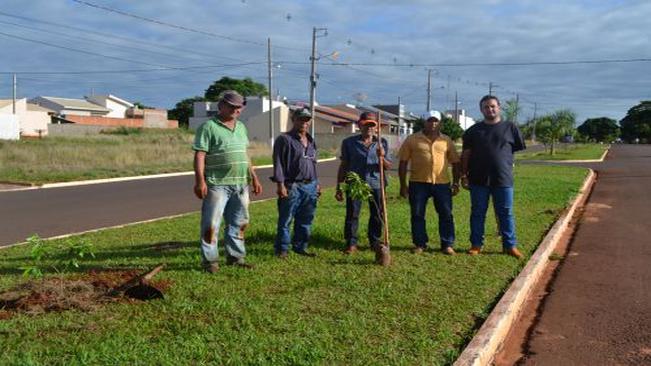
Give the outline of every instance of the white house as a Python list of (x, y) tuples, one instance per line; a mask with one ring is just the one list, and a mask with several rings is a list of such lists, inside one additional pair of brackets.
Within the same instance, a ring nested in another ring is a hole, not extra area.
[(90, 102), (101, 106), (111, 111), (103, 117), (121, 118), (125, 118), (128, 109), (134, 107), (134, 104), (110, 94), (108, 95), (93, 95), (84, 98)]
[(32, 103), (47, 108), (54, 111), (60, 115), (68, 115), (91, 116), (100, 117), (105, 116), (111, 112), (111, 110), (107, 108), (91, 102), (81, 99), (63, 98), (43, 96), (38, 96), (29, 101)]
[[(15, 105), (15, 114), (18, 125), (19, 134), (23, 136), (45, 136), (48, 132), (48, 124), (51, 122), (50, 113), (55, 113), (50, 110), (27, 102), (26, 98), (17, 99)], [(0, 114), (7, 115), (14, 114), (14, 107), (12, 99), (0, 99)]]
[[(447, 110), (444, 114), (448, 117), (454, 119), (452, 120), (457, 120), (462, 129), (465, 130), (477, 122), (474, 119), (466, 115), (466, 111), (463, 109), (459, 109), (457, 110)], [(457, 114), (457, 117), (455, 117), (455, 114)]]

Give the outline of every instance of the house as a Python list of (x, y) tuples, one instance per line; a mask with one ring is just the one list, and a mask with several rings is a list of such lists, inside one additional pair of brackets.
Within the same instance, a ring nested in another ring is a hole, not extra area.
[(51, 117), (54, 113), (54, 111), (34, 104), (28, 103), (26, 98), (25, 98), (15, 100), (15, 114), (14, 113), (14, 104), (12, 99), (0, 99), (0, 114), (7, 115), (15, 115), (17, 123), (18, 132), (20, 136), (39, 137), (44, 136), (48, 134), (48, 125), (51, 121)]
[(105, 116), (111, 112), (110, 109), (83, 99), (64, 98), (44, 96), (40, 96), (32, 99), (30, 103), (44, 107), (54, 111), (58, 115), (66, 116), (70, 115), (100, 117)]
[[(392, 135), (398, 135), (399, 129), (399, 116), (371, 106), (357, 106), (350, 104), (345, 104), (341, 105), (328, 106), (334, 109), (356, 115), (355, 122), (359, 119), (359, 115), (365, 112), (373, 112), (379, 115), (381, 119), (382, 129), (381, 133), (385, 136)], [(350, 133), (356, 133), (358, 129), (355, 123)]]
[(92, 95), (88, 97), (84, 97), (87, 101), (101, 106), (111, 111), (103, 117), (120, 118), (126, 118), (127, 110), (134, 107), (134, 104), (110, 94), (106, 95)]
[(444, 115), (458, 122), (462, 129), (465, 130), (477, 122), (474, 119), (466, 115), (466, 111), (463, 109), (459, 109), (457, 110), (448, 110), (444, 112)]
[(108, 95), (94, 95), (85, 99), (60, 98), (56, 97), (40, 96), (32, 99), (31, 103), (54, 110), (55, 114), (52, 118), (57, 123), (113, 127), (158, 128), (178, 128), (178, 120), (167, 120), (167, 110), (154, 108), (140, 109), (130, 102), (110, 94)]
[(374, 107), (392, 114), (398, 116), (398, 136), (405, 136), (413, 133), (413, 128), (414, 124), (417, 119), (413, 114), (406, 111), (404, 104), (394, 104), (390, 105), (375, 105)]

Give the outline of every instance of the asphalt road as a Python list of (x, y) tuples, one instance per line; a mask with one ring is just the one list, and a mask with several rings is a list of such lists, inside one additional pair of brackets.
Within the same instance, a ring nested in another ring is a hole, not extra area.
[(614, 145), (604, 162), (591, 167), (597, 171), (598, 177), (566, 256), (549, 288), (550, 293), (544, 300), (536, 322), (530, 330), (528, 339), (524, 340), (525, 356), (519, 363), (526, 365), (651, 365), (651, 253), (650, 238), (651, 206), (651, 145)]
[[(192, 212), (200, 210), (201, 201), (194, 196), (192, 189), (194, 182), (193, 175), (75, 186), (69, 187), (0, 192), (0, 247), (23, 241), (32, 234), (37, 234), (44, 238), (153, 219)], [(336, 183), (336, 172), (338, 160), (318, 163), (319, 179), (323, 187), (331, 186)], [(256, 170), (263, 184), (263, 195), (251, 197), (253, 201), (275, 197), (275, 184), (268, 179), (271, 175), (271, 167)]]

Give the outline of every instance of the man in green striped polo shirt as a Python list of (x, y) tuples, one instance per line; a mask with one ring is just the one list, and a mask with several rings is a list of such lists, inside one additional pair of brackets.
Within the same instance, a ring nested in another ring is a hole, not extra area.
[(261, 186), (248, 157), (247, 150), (249, 142), (246, 127), (238, 118), (245, 104), (245, 99), (235, 91), (230, 90), (221, 93), (218, 104), (218, 115), (200, 125), (197, 130), (192, 148), (195, 152), (194, 163), (195, 179), (194, 194), (202, 200), (200, 240), (203, 266), (211, 274), (218, 270), (218, 252), (217, 239), (222, 218), (225, 222), (224, 243), (227, 264), (247, 268), (253, 267), (244, 261), (246, 253), (244, 242), (244, 233), (249, 221), (248, 207), (249, 203), (249, 183), (255, 196), (261, 192)]

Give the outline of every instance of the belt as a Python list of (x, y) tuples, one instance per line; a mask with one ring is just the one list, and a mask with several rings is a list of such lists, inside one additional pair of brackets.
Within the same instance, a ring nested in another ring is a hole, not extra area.
[(290, 184), (292, 183), (303, 184), (308, 184), (314, 182), (314, 180), (304, 179), (306, 180), (299, 180), (291, 181)]

